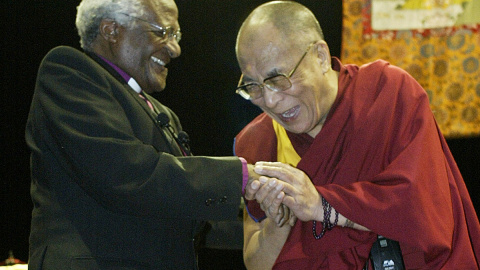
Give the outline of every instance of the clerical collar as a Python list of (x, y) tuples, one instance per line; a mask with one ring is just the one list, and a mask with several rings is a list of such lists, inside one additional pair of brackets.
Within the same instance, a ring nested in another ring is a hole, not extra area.
[(132, 77), (124, 71), (114, 64), (102, 56), (97, 54), (95, 54), (108, 64), (116, 71), (118, 72), (125, 81), (135, 92), (140, 93), (142, 92), (142, 90), (140, 86), (133, 77)]

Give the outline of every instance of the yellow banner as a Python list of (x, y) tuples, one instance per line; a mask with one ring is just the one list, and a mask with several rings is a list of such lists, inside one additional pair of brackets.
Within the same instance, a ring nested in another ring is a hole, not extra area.
[[(375, 29), (371, 22), (379, 19), (372, 16), (386, 16), (384, 11), (379, 13), (378, 4), (385, 4), (386, 0), (343, 0), (343, 24), (341, 61), (345, 64), (351, 63), (361, 65), (379, 59), (383, 59), (406, 70), (423, 86), (429, 96), (430, 104), (441, 130), (446, 137), (460, 137), (480, 134), (480, 25), (471, 20), (478, 20), (480, 16), (470, 16), (471, 10), (480, 8), (480, 0), (452, 1), (451, 5), (445, 5), (444, 8), (463, 8), (463, 10), (457, 10), (455, 23), (451, 26), (438, 28), (425, 27), (415, 28), (403, 25), (400, 20), (402, 12), (408, 12), (413, 8), (417, 14), (424, 9), (428, 11), (425, 1), (401, 1), (403, 6), (394, 6), (398, 16), (397, 20), (384, 25), (383, 29)], [(424, 11), (426, 16), (432, 13)], [(383, 18), (384, 22), (389, 18)], [(376, 9), (371, 8), (376, 5)]]

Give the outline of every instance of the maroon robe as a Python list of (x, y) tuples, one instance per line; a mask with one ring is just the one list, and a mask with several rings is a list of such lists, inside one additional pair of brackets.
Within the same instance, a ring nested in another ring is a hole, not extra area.
[[(301, 160), (297, 166), (309, 176), (319, 193), (339, 212), (349, 219), (370, 229), (371, 233), (338, 226), (327, 232), (323, 238), (315, 240), (312, 233), (312, 222), (296, 222), (275, 264), (274, 269), (362, 269), (377, 234), (400, 242), (406, 269), (478, 269), (480, 260), (480, 225), (463, 179), (443, 137), (437, 126), (430, 108), (428, 97), (423, 89), (408, 73), (383, 61), (377, 61), (360, 67), (353, 65), (342, 65), (338, 59), (333, 58), (333, 68), (339, 72), (339, 88), (336, 100), (320, 133), (312, 140), (305, 134), (294, 134), (287, 132)], [(237, 155), (246, 158), (249, 163), (260, 161), (276, 161), (276, 138), (270, 117), (262, 113), (242, 130), (236, 138), (235, 149)], [(260, 219), (264, 214), (255, 201), (248, 201), (248, 211), (253, 218)], [(317, 234), (321, 229), (321, 223), (317, 223)]]

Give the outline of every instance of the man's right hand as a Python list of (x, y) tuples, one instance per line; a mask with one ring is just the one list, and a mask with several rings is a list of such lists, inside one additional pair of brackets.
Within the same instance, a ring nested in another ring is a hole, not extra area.
[(245, 199), (250, 200), (254, 200), (255, 196), (261, 185), (259, 179), (261, 175), (257, 174), (254, 170), (254, 165), (248, 164), (248, 181), (245, 188), (245, 193), (244, 195)]
[(249, 180), (245, 189), (245, 198), (248, 200), (255, 200), (259, 203), (261, 208), (266, 214), (270, 218), (274, 220), (279, 228), (288, 222), (292, 227), (296, 220), (296, 218), (287, 206), (282, 204), (282, 200), (285, 195), (283, 191), (283, 183), (277, 179), (273, 178), (269, 178), (260, 175), (254, 172), (254, 166), (249, 164), (248, 166), (249, 172)]

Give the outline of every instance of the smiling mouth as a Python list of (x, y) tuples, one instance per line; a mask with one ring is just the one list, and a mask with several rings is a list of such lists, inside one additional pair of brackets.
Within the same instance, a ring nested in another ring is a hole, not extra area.
[(296, 106), (278, 115), (282, 118), (282, 119), (285, 123), (286, 122), (293, 120), (297, 117), (299, 110), (300, 107), (298, 106)]
[(157, 64), (161, 66), (162, 67), (163, 67), (167, 64), (166, 63), (158, 58), (157, 58), (153, 56), (151, 56), (152, 61)]

